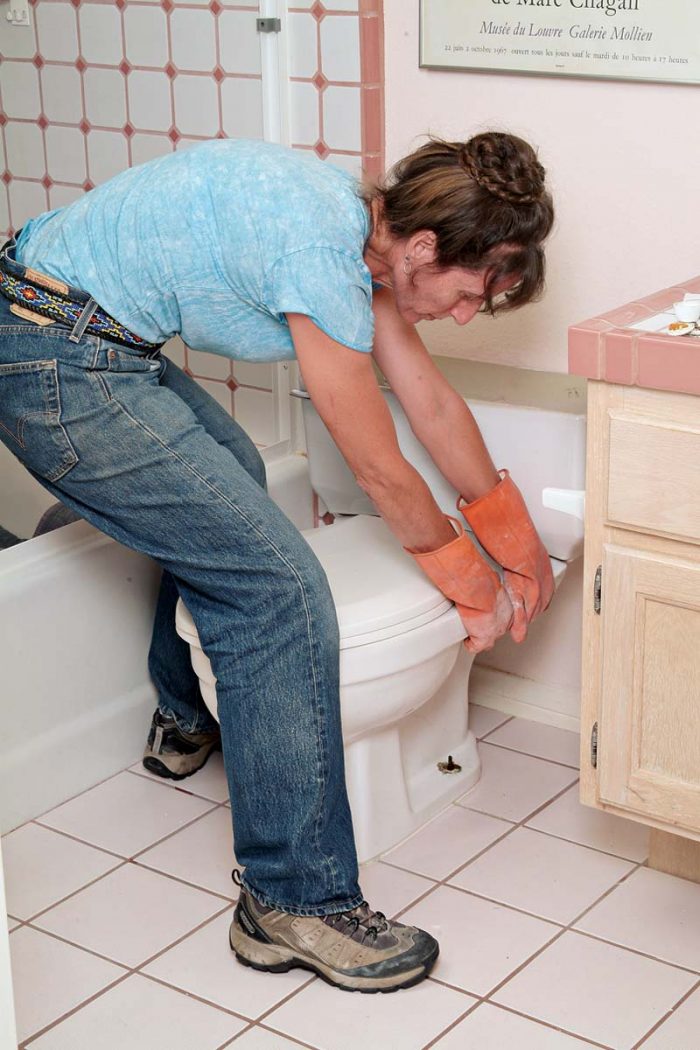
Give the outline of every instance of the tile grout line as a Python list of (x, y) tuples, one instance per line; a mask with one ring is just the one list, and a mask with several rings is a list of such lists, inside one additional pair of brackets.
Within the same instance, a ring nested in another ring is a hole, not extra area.
[(630, 1050), (638, 1050), (660, 1027), (678, 1010), (680, 1006), (692, 996), (696, 991), (700, 990), (700, 981), (694, 985), (667, 1011), (667, 1013), (662, 1017), (656, 1023)]
[[(421, 1050), (429, 1050), (447, 1034), (462, 1023), (465, 1018), (476, 1011), (479, 1007), (485, 1004), (532, 1022), (541, 1027), (563, 1034), (580, 1041), (587, 1046), (592, 1046), (604, 1050), (616, 1050), (613, 1047), (588, 1038), (572, 1031), (531, 1016), (501, 1004), (491, 1003), (481, 998), (462, 1015), (421, 1048)], [(434, 981), (434, 983), (444, 984), (444, 982)], [(451, 984), (445, 986), (452, 988)]]
[[(515, 720), (517, 716), (513, 715), (507, 715), (503, 712), (499, 712), (504, 715), (504, 721), (493, 727), (481, 735), (475, 738), (479, 741), (484, 740), (491, 734), (502, 728)], [(481, 706), (483, 710), (493, 711), (496, 709), (490, 708), (485, 708), (481, 705), (474, 703), (469, 698), (469, 708)]]
[[(421, 1050), (428, 1050), (447, 1034), (454, 1029), (481, 1005), (481, 1001), (476, 1001), (466, 1010), (459, 1016), (448, 1026), (422, 1047)], [(432, 982), (442, 984), (442, 982), (436, 981)]]
[(615, 941), (611, 941), (601, 936), (585, 930), (572, 928), (570, 932), (578, 934), (591, 940), (611, 946), (671, 968), (691, 975), (700, 979), (700, 969), (694, 969), (684, 964), (671, 962), (667, 959), (649, 953)]
[(615, 853), (589, 844), (580, 842), (549, 831), (526, 824), (525, 829), (573, 845), (578, 845), (611, 858), (626, 861), (633, 864), (645, 864), (649, 858), (646, 855), (640, 859)]
[[(294, 1045), (302, 1047), (306, 1050), (319, 1050), (318, 1046), (304, 1042), (297, 1037), (278, 1029), (276, 1029), (269, 1025), (261, 1024), (257, 1021), (251, 1028), (259, 1028), (263, 1031), (276, 1035), (280, 1035)], [(284, 1002), (295, 995), (303, 989), (299, 989), (286, 998)], [(309, 981), (304, 987), (308, 986)], [(238, 1039), (239, 1035), (234, 1038)], [(242, 1036), (244, 1033), (240, 1033)]]
[[(100, 851), (121, 861), (127, 861), (129, 858), (112, 850), (96, 845), (69, 832), (56, 829), (47, 824), (43, 824), (39, 818), (29, 823), (33, 823), (45, 830), (55, 833), (77, 843)], [(26, 824), (21, 827), (26, 827)]]
[[(575, 932), (599, 941), (648, 958), (666, 965), (670, 965), (677, 969), (694, 974), (696, 971), (689, 970), (685, 967), (670, 963), (665, 960), (647, 954), (606, 940), (593, 934), (589, 934), (585, 931), (573, 930), (573, 924), (578, 921), (590, 910), (598, 905), (602, 900), (616, 889), (619, 885), (638, 871), (640, 867), (644, 867), (644, 861), (636, 863), (634, 867), (621, 879), (613, 886), (593, 902), (570, 922), (567, 926), (563, 927), (554, 937), (529, 958), (519, 967), (507, 976), (505, 980), (501, 982), (488, 992), (486, 996), (475, 997), (477, 1000), (470, 1008), (447, 1028), (437, 1035), (430, 1043), (426, 1044), (425, 1050), (452, 1029), (481, 1004), (485, 1002), (490, 1002), (490, 997), (494, 995), (496, 992), (534, 960), (537, 956), (550, 947), (553, 942), (561, 937), (566, 931)], [(519, 827), (526, 827), (526, 821), (531, 819), (548, 806), (568, 791), (574, 785), (570, 784), (561, 791), (557, 795), (553, 796), (543, 804), (511, 827), (502, 835), (483, 850), (470, 859), (464, 864), (440, 880), (433, 880), (432, 876), (427, 876), (422, 873), (413, 871), (395, 864), (380, 857), (378, 861), (388, 867), (392, 867), (420, 877), (428, 879), (435, 884), (430, 887), (425, 892), (411, 902), (405, 907), (397, 912), (395, 917), (401, 916), (410, 908), (415, 906), (436, 890), (441, 885), (447, 885), (447, 881), (459, 872), (468, 866), (485, 853), (492, 847), (496, 845)], [(54, 1026), (105, 992), (109, 990), (132, 974), (139, 973), (141, 967), (146, 965), (191, 935), (199, 929), (211, 922), (225, 912), (227, 908), (223, 908), (220, 912), (212, 916), (199, 926), (183, 935), (179, 940), (168, 946), (152, 957), (140, 964), (137, 968), (129, 969), (127, 973), (89, 999), (84, 1001), (73, 1010), (66, 1014), (41, 1031), (33, 1034), (30, 1038), (32, 1041), (49, 1028)], [(212, 806), (205, 812), (161, 839), (140, 851), (140, 853), (133, 856), (138, 856), (146, 852), (150, 849), (195, 823), (199, 820), (213, 812), (217, 808), (228, 808), (225, 802), (220, 802), (197, 795), (193, 792), (182, 791), (183, 794), (188, 794), (212, 803)], [(317, 979), (313, 977), (299, 988), (295, 990), (288, 996), (276, 1003), (267, 1011), (260, 1015), (258, 1019), (253, 1021), (244, 1029), (233, 1038), (233, 1042), (246, 1032), (257, 1026), (264, 1029), (267, 1027), (260, 1023), (262, 1019), (268, 1016), (290, 999), (297, 995)], [(72, 838), (76, 841), (100, 850), (105, 853), (114, 856), (122, 862), (108, 872), (82, 887), (84, 889), (98, 881), (102, 878), (116, 870), (129, 861), (119, 855), (103, 849), (69, 834), (41, 824), (40, 820), (34, 820), (26, 823), (35, 823), (55, 833), (65, 835), (65, 837)], [(670, 1011), (657, 1021), (652, 1029), (642, 1038), (643, 1043), (651, 1034), (654, 1031), (661, 1026), (664, 1022), (675, 1010), (686, 999), (700, 986), (700, 984), (692, 987), (679, 1001)], [(598, 850), (594, 847), (588, 846), (568, 840), (556, 835), (552, 835), (549, 837), (558, 838), (563, 841), (571, 842), (575, 845), (580, 845), (604, 854), (633, 863), (626, 857), (620, 857), (616, 854), (608, 854), (607, 851)], [(539, 1024), (554, 1028), (554, 1030), (566, 1031), (552, 1026), (538, 1018), (534, 1018), (524, 1013), (522, 1016)], [(498, 901), (497, 904), (542, 920), (542, 917), (518, 909)], [(170, 985), (165, 982), (141, 973), (140, 975), (174, 989), (182, 994), (182, 990)], [(202, 889), (202, 888), (179, 878), (174, 876), (168, 876), (179, 882), (196, 889)], [(105, 957), (99, 956), (97, 952), (92, 952), (80, 945), (74, 945), (74, 946), (113, 963), (115, 961)], [(19, 923), (18, 929), (24, 925), (29, 925), (32, 929), (31, 920), (17, 920)], [(158, 869), (150, 869), (146, 864), (139, 864), (138, 866), (154, 871), (159, 874), (168, 875), (163, 872), (158, 872)], [(447, 987), (454, 987), (435, 978), (428, 978), (437, 984), (443, 984)], [(469, 894), (471, 892), (460, 887), (449, 886), (453, 889)], [(505, 720), (507, 721), (488, 732), (492, 733), (503, 727), (510, 720)], [(501, 1004), (491, 1003), (489, 1004), (502, 1009), (509, 1010), (509, 1008)], [(232, 1016), (240, 1016), (219, 1006), (220, 1010)], [(63, 901), (55, 903), (37, 915), (43, 914)], [(66, 940), (65, 939), (52, 934), (47, 934), (47, 931), (41, 930), (39, 931), (60, 940)], [(545, 835), (551, 834), (536, 828), (528, 828), (528, 830), (537, 831)], [(472, 996), (474, 994), (462, 989), (454, 988), (464, 994)], [(212, 1004), (207, 1000), (201, 999), (203, 1003), (216, 1007), (217, 1004)], [(581, 1039), (585, 1039), (576, 1033), (570, 1033), (574, 1038)], [(481, 895), (472, 893), (471, 895), (482, 899), (490, 900), (490, 898), (482, 898)], [(298, 1042), (294, 1037), (287, 1036), (286, 1033), (279, 1033), (294, 1041)], [(518, 753), (528, 754), (526, 752), (519, 752), (515, 749), (507, 748), (501, 748), (504, 750), (514, 750)], [(218, 896), (214, 891), (203, 890)], [(540, 756), (531, 755), (527, 757), (540, 758)], [(519, 1011), (511, 1010), (509, 1011), (517, 1014)], [(144, 776), (143, 779), (152, 779), (152, 778)], [(555, 763), (557, 765), (566, 765), (563, 763)], [(471, 812), (481, 812), (476, 809)], [(67, 939), (65, 943), (72, 944)], [(309, 1045), (299, 1042), (303, 1046)], [(548, 759), (540, 759), (543, 760), (552, 762)], [(552, 922), (552, 920), (545, 920), (542, 921)], [(642, 1044), (637, 1042), (636, 1047)], [(223, 1045), (230, 1045), (230, 1040), (229, 1042)], [(489, 734), (480, 739), (485, 739)], [(574, 768), (567, 765), (566, 768)], [(227, 898), (221, 898), (226, 900), (230, 903)], [(490, 816), (494, 814), (483, 814)], [(269, 1030), (276, 1031), (270, 1027)], [(605, 1044), (594, 1044), (602, 1046)], [(114, 779), (111, 777), (105, 780)], [(134, 776), (139, 774), (134, 772)], [(496, 819), (506, 819), (501, 817)], [(132, 772), (130, 769), (125, 771)], [(461, 807), (468, 809), (470, 807)], [(64, 901), (69, 898), (63, 898)]]
[[(225, 907), (176, 940), (134, 967), (104, 955), (92, 949), (53, 932), (34, 926), (29, 922), (25, 924), (31, 929), (60, 942), (68, 945), (120, 968), (126, 972), (87, 998), (68, 1011), (61, 1015), (43, 1028), (33, 1033), (28, 1037), (23, 1046), (43, 1035), (75, 1013), (130, 977), (135, 975), (156, 980), (148, 975), (140, 972), (141, 968), (180, 943), (189, 936), (224, 914), (227, 909)], [(173, 989), (183, 994), (197, 998), (193, 993), (184, 992), (180, 989)], [(227, 1014), (233, 1012), (220, 1007), (218, 1008)], [(166, 984), (166, 982), (157, 980), (157, 983)]]
[[(489, 1002), (492, 1006), (501, 1005), (491, 1000), (493, 996), (549, 948), (567, 932), (575, 933), (589, 937), (600, 942), (634, 954), (660, 962), (675, 969), (687, 972), (685, 968), (668, 963), (664, 960), (658, 960), (639, 951), (604, 940), (573, 928), (574, 924), (595, 907), (641, 868), (644, 864), (640, 863), (627, 873), (613, 886), (608, 889), (604, 894), (576, 916), (549, 941), (543, 945), (503, 980), (496, 985), (483, 997), (482, 1002)], [(522, 1015), (541, 1024), (540, 1019), (526, 1014)]]
[(24, 1040), (19, 1045), (18, 1050), (25, 1050), (36, 1040), (44, 1035), (53, 1028), (96, 1000), (108, 991), (112, 990), (131, 976), (131, 972), (125, 972), (106, 986), (102, 988), (50, 1023), (32, 1033)]
[[(27, 1043), (38, 1038), (131, 976), (139, 976), (199, 1002), (224, 1014), (247, 1022), (247, 1027), (233, 1037), (235, 1039), (257, 1025), (259, 1021), (278, 1008), (317, 979), (312, 977), (288, 995), (276, 1002), (256, 1018), (252, 1019), (195, 993), (182, 988), (154, 975), (143, 972), (144, 968), (226, 913), (231, 902), (227, 902), (227, 906), (205, 920), (134, 967), (130, 967), (95, 951), (61, 936), (26, 923), (29, 927), (52, 938), (125, 970), (124, 974), (39, 1030), (29, 1035)], [(222, 1046), (228, 1046), (231, 1040), (227, 1040)]]
[[(200, 794), (192, 789), (189, 789), (182, 786), (182, 782), (177, 782), (169, 778), (160, 778), (144, 769), (135, 769), (131, 766), (121, 771), (163, 787), (180, 792), (179, 793), (203, 800), (219, 806), (227, 805), (228, 799), (228, 794), (226, 799), (213, 799), (209, 796)], [(221, 380), (222, 385), (226, 385), (226, 380)], [(213, 382), (217, 380), (208, 380)]]
[[(114, 853), (69, 833), (60, 831), (42, 824), (37, 825), (47, 830), (52, 831), (80, 844), (95, 849), (115, 858), (120, 862), (102, 874), (77, 888), (58, 901), (54, 902), (25, 920), (18, 920), (23, 924), (28, 924), (77, 895), (91, 886), (113, 874), (119, 869), (131, 864), (140, 869), (148, 871), (233, 904), (237, 900), (237, 896), (229, 897), (216, 890), (201, 886), (166, 871), (153, 867), (138, 860), (140, 856), (209, 815), (217, 808), (226, 808), (224, 803), (220, 806), (215, 806), (151, 845), (128, 857)], [(233, 859), (235, 865), (235, 855)]]
[[(613, 941), (608, 941), (604, 938), (593, 935), (581, 930), (576, 930), (573, 928), (575, 923), (579, 922), (588, 912), (598, 905), (610, 894), (626, 881), (640, 869), (645, 866), (646, 860), (637, 862), (629, 861), (629, 858), (621, 858), (617, 857), (616, 859), (623, 859), (635, 865), (627, 872), (612, 886), (583, 910), (574, 917), (568, 924), (564, 926), (547, 942), (538, 949), (534, 954), (529, 957), (518, 967), (484, 996), (475, 996), (478, 1000), (473, 1009), (484, 1002), (490, 1002), (493, 995), (502, 987), (511, 980), (537, 957), (550, 947), (554, 942), (562, 937), (567, 932), (578, 933), (576, 934), (587, 936), (592, 939), (608, 945), (649, 959), (656, 962), (673, 967), (675, 969), (695, 974), (696, 972), (678, 964), (670, 963), (666, 960), (656, 957), (627, 946), (618, 944)], [(461, 891), (470, 896), (474, 896), (480, 899), (493, 900), (456, 886), (448, 885), (448, 880), (452, 878), (458, 873), (466, 868), (477, 859), (489, 850), (493, 846), (502, 841), (515, 831), (519, 827), (525, 826), (525, 822), (546, 808), (569, 790), (574, 785), (569, 785), (527, 816), (503, 835), (499, 839), (492, 843), (473, 857), (469, 859), (466, 863), (438, 882), (428, 890), (419, 898), (399, 911), (395, 917), (402, 916), (407, 911), (423, 900), (434, 892), (441, 886)], [(526, 912), (504, 903), (500, 901), (492, 901), (500, 906), (525, 914), (533, 918), (553, 924), (558, 925), (549, 919), (545, 919), (541, 916)], [(523, 1016), (538, 1023), (547, 1023), (525, 1014)], [(435, 983), (445, 983), (434, 977), (427, 978)], [(465, 994), (474, 995), (474, 993), (464, 989), (461, 990), (467, 992)], [(464, 1014), (460, 1021), (472, 1011), (470, 1010)], [(572, 1032), (576, 1037), (586, 1039)], [(490, 1003), (493, 1006), (502, 1004)], [(413, 874), (421, 874), (417, 872), (410, 872)], [(446, 1033), (441, 1032), (440, 1037)], [(528, 829), (531, 830), (540, 830), (538, 829)], [(547, 834), (545, 831), (540, 833)], [(483, 814), (488, 815), (492, 816), (492, 814)], [(455, 1027), (454, 1023), (451, 1027)], [(605, 1044), (598, 1044), (602, 1046)]]
[[(530, 819), (547, 807), (551, 803), (557, 800), (574, 785), (569, 784), (541, 805), (529, 813), (518, 822), (512, 824), (503, 834), (476, 853), (465, 862), (459, 865), (442, 878), (435, 881), (435, 885), (422, 896), (424, 896), (441, 886), (447, 886), (449, 881), (471, 864), (481, 857), (490, 849), (503, 841), (519, 828), (523, 826), (526, 820)], [(506, 820), (506, 818), (498, 817), (473, 809), (467, 811), (481, 813), (481, 815), (492, 817), (493, 819)], [(400, 917), (413, 905), (409, 905), (398, 912), (395, 918)], [(412, 871), (412, 874), (420, 875), (423, 873)], [(469, 807), (460, 806), (461, 810)], [(400, 866), (394, 865), (389, 862), (394, 868)], [(410, 871), (403, 868), (401, 870)]]
[[(499, 743), (488, 739), (492, 735), (501, 730), (507, 725), (520, 718), (521, 720), (526, 722), (531, 720), (524, 719), (519, 716), (512, 716), (504, 722), (490, 730), (481, 737), (477, 737), (477, 741), (487, 743), (505, 750), (550, 762), (555, 765), (576, 769), (580, 773), (580, 762), (573, 766), (569, 763), (564, 762), (554, 759), (547, 758), (512, 746)], [(564, 730), (559, 727), (549, 726), (545, 728), (551, 728), (560, 729), (561, 732), (569, 732), (580, 737), (580, 732), (578, 734), (571, 730)], [(545, 723), (533, 723), (539, 725)]]
[(128, 860), (122, 859), (120, 863), (116, 864), (112, 868), (79, 887), (68, 894), (64, 897), (54, 902), (23, 920), (24, 924), (29, 925), (33, 923), (39, 918), (54, 908), (66, 902), (79, 893), (117, 871), (128, 863)]

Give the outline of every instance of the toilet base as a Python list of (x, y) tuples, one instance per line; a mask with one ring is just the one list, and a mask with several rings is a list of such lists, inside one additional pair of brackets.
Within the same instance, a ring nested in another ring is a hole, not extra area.
[[(466, 650), (460, 642), (456, 643), (457, 657), (446, 651), (443, 656), (454, 663), (439, 689), (411, 712), (397, 720), (345, 740), (345, 773), (359, 863), (369, 861), (390, 850), (474, 786), (480, 778), (481, 768), (475, 737), (468, 727), (468, 682), (474, 655)], [(189, 633), (180, 632), (190, 644), (192, 664), (199, 679), (202, 696), (211, 714), (218, 720), (215, 678), (208, 658)], [(358, 698), (354, 684), (341, 686), (341, 708), (353, 712)], [(447, 763), (449, 755), (461, 770), (449, 773), (440, 771), (437, 763)], [(379, 701), (387, 684), (379, 679), (374, 686)]]
[[(361, 864), (390, 850), (474, 786), (480, 778), (481, 766), (474, 734), (468, 728), (468, 709), (467, 686), (473, 655), (461, 647), (453, 669), (437, 693), (410, 715), (397, 722), (346, 744), (345, 751), (346, 780), (353, 820), (358, 858)], [(440, 771), (438, 762), (447, 762), (449, 755), (462, 770), (449, 773)]]

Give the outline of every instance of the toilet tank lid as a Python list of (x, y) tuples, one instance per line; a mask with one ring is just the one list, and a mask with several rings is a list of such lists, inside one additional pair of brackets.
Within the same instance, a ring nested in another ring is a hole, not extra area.
[(359, 515), (338, 521), (334, 525), (306, 531), (302, 534), (320, 561), (327, 575), (337, 611), (342, 649), (352, 644), (351, 639), (373, 634), (403, 624), (410, 630), (411, 621), (426, 622), (443, 614), (452, 604), (430, 581), (380, 518)]

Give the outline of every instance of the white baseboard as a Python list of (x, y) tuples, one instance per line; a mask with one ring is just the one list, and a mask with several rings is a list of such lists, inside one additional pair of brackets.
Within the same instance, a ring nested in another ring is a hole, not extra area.
[(491, 668), (474, 665), (470, 677), (469, 695), (470, 703), (493, 709), (518, 717), (580, 733), (580, 718), (567, 712), (579, 709), (580, 700), (578, 690), (556, 687), (524, 678)]

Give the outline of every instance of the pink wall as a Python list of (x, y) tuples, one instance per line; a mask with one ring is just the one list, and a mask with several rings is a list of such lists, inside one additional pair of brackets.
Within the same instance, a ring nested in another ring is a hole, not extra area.
[(550, 371), (567, 371), (567, 325), (683, 280), (698, 272), (697, 231), (700, 214), (700, 143), (694, 129), (700, 117), (700, 90), (694, 86), (424, 70), (418, 68), (419, 0), (384, 0), (385, 38), (387, 160), (389, 164), (411, 149), (425, 131), (459, 139), (489, 128), (515, 131), (536, 145), (549, 174), (557, 209), (557, 227), (550, 241), (548, 291), (543, 302), (496, 322), (482, 317), (462, 331), (450, 322), (426, 324), (422, 333), (434, 353)]

